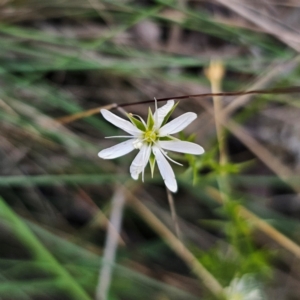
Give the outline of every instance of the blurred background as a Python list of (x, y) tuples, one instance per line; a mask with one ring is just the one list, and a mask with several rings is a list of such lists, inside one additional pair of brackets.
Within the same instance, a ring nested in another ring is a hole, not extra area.
[[(171, 117), (190, 111), (197, 113), (198, 117), (179, 137), (200, 144), (207, 151), (201, 156), (171, 154), (172, 158), (182, 163), (183, 167), (172, 164), (179, 186), (177, 194), (168, 194), (157, 169), (152, 180), (148, 166), (144, 182), (131, 180), (129, 166), (136, 153), (113, 160), (101, 160), (96, 153), (117, 143), (104, 137), (124, 133), (103, 119), (98, 110), (103, 106), (200, 93), (281, 88), (299, 85), (300, 71), (300, 2), (296, 0), (277, 1), (223, 0), (102, 1), (98, 0), (1, 0), (0, 5), (0, 295), (0, 299), (99, 299), (153, 299), (157, 300), (180, 299), (300, 299), (300, 132), (299, 93), (288, 93), (182, 99)], [(126, 111), (147, 118), (148, 104), (127, 106)], [(172, 217), (170, 205), (174, 201), (177, 217)], [(122, 112), (114, 109), (114, 113), (122, 116)]]

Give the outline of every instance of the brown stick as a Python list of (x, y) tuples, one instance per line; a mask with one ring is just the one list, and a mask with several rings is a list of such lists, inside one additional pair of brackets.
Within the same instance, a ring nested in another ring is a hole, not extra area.
[[(179, 100), (193, 98), (204, 98), (216, 96), (221, 96), (225, 97), (230, 96), (237, 96), (255, 94), (283, 94), (300, 93), (300, 86), (292, 86), (284, 88), (264, 89), (260, 90), (240, 91), (227, 92), (213, 93), (208, 93), (189, 95), (179, 96), (175, 97), (159, 98), (157, 100), (158, 102), (170, 100), (174, 99), (175, 100)], [(111, 109), (124, 107), (142, 104), (153, 103), (154, 99), (152, 100), (148, 100), (136, 102), (129, 102), (121, 104), (117, 104), (115, 103), (100, 107), (99, 107), (75, 114), (66, 116), (56, 119), (56, 121), (62, 124), (66, 124), (85, 117), (91, 116), (95, 114), (99, 113), (100, 109), (106, 109), (111, 110)]]
[[(231, 96), (237, 96), (253, 94), (281, 94), (300, 93), (300, 86), (293, 86), (284, 88), (265, 89), (261, 90), (239, 91), (228, 92), (212, 93), (206, 93), (190, 95), (179, 96), (175, 97), (159, 98), (155, 99), (159, 102), (161, 101), (174, 100), (178, 100), (192, 98), (204, 98), (216, 96), (224, 96), (222, 97)], [(151, 103), (154, 102), (154, 98), (153, 100), (148, 100), (136, 102), (130, 102), (116, 105), (119, 107), (124, 107), (134, 105)]]

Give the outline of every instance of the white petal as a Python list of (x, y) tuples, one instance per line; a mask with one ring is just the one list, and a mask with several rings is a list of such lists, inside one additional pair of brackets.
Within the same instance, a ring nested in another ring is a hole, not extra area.
[(139, 174), (143, 171), (147, 164), (148, 163), (151, 152), (151, 146), (147, 144), (143, 144), (139, 152), (134, 159), (130, 167), (130, 172), (133, 179), (137, 180), (139, 176)]
[(160, 147), (166, 150), (168, 150), (176, 152), (192, 154), (199, 155), (204, 153), (204, 150), (200, 145), (193, 143), (185, 141), (159, 141), (158, 144)]
[(98, 155), (100, 158), (107, 159), (113, 159), (124, 155), (130, 152), (135, 149), (134, 147), (134, 143), (135, 139), (131, 139), (124, 142), (118, 144), (109, 148), (103, 150), (98, 153)]
[(131, 123), (128, 121), (121, 118), (116, 115), (105, 109), (101, 109), (100, 111), (105, 119), (117, 127), (135, 136), (140, 135), (142, 132)]
[(164, 119), (173, 107), (174, 105), (174, 100), (168, 100), (166, 104), (158, 109), (157, 110), (154, 114), (155, 125), (155, 129), (161, 128), (160, 127)]
[(164, 136), (172, 134), (179, 132), (189, 125), (191, 122), (197, 118), (197, 116), (196, 114), (191, 112), (188, 112), (178, 117), (166, 124), (159, 130), (159, 134), (160, 136)]
[(163, 177), (165, 184), (170, 191), (175, 192), (177, 191), (177, 184), (174, 173), (171, 166), (170, 165), (164, 156), (159, 148), (155, 146), (153, 146), (152, 149), (156, 159), (156, 161), (162, 177)]

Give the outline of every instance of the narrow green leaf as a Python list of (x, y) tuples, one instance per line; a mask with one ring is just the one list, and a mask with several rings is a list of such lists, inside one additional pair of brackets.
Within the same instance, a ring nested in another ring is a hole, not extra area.
[(175, 104), (166, 116), (163, 121), (161, 126), (165, 125), (173, 112), (179, 103), (179, 101), (176, 103)]
[(91, 298), (83, 288), (78, 283), (68, 272), (64, 267), (49, 251), (19, 217), (6, 203), (1, 197), (0, 199), (0, 205), (1, 219), (5, 218), (10, 224), (11, 229), (14, 233), (20, 240), (29, 249), (36, 260), (41, 262), (48, 263), (52, 271), (60, 278), (60, 282), (64, 282), (64, 288), (74, 300), (76, 299), (81, 300), (91, 300)]
[(42, 186), (61, 185), (84, 184), (94, 184), (114, 182), (114, 180), (127, 178), (128, 176), (127, 174), (123, 175), (99, 174), (67, 174), (63, 175), (46, 175), (24, 176), (0, 176), (0, 187), (3, 186)]
[(164, 137), (160, 137), (159, 140), (162, 141), (172, 141), (177, 140), (179, 139), (174, 139), (174, 137), (170, 137), (166, 136)]
[(154, 125), (154, 118), (150, 107), (149, 106), (148, 115), (147, 124), (147, 128), (148, 130), (152, 130), (152, 129)]
[(147, 130), (146, 129), (146, 128), (143, 122), (134, 117), (132, 114), (127, 114), (128, 117), (133, 124), (134, 125), (139, 129), (143, 131)]
[(153, 153), (151, 153), (149, 161), (150, 163), (151, 175), (153, 179), (153, 176), (155, 168), (155, 162), (156, 164), (155, 155), (154, 157)]

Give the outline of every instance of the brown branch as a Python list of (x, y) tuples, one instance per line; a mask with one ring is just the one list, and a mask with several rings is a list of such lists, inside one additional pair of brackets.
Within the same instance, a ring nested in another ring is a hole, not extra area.
[[(293, 86), (284, 88), (264, 89), (260, 90), (240, 91), (227, 92), (213, 93), (206, 93), (190, 95), (162, 98), (158, 98), (157, 101), (160, 102), (170, 100), (182, 100), (192, 98), (204, 98), (216, 96), (221, 96), (225, 97), (230, 96), (238, 96), (254, 94), (283, 94), (300, 93), (300, 86)], [(106, 109), (111, 110), (111, 109), (124, 107), (137, 105), (150, 103), (154, 103), (154, 99), (152, 100), (148, 100), (136, 102), (130, 102), (119, 104), (115, 103), (104, 106), (99, 107), (85, 111), (79, 113), (58, 118), (56, 121), (62, 124), (67, 124), (79, 119), (97, 114), (102, 109)]]
[[(204, 98), (216, 96), (224, 96), (222, 97), (231, 96), (237, 96), (253, 94), (281, 94), (300, 93), (300, 86), (292, 86), (290, 87), (283, 88), (265, 89), (261, 90), (239, 91), (228, 92), (212, 93), (207, 93), (188, 95), (173, 97), (162, 98), (158, 98), (156, 99), (158, 102), (170, 100), (179, 100), (193, 98)], [(124, 107), (134, 105), (152, 103), (154, 102), (154, 98), (153, 100), (148, 100), (136, 102), (130, 102), (122, 104), (118, 104), (117, 106), (120, 107)]]

